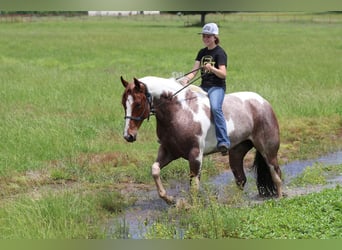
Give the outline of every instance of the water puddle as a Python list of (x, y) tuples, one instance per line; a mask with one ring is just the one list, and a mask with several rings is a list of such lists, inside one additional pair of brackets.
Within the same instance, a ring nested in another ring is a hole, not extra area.
[[(149, 226), (151, 226), (160, 215), (170, 207), (162, 200), (159, 197), (156, 190), (149, 191), (139, 192), (135, 194), (138, 200), (133, 206), (129, 208), (116, 224), (113, 225), (113, 231), (119, 222), (119, 224), (124, 226), (127, 230), (122, 230), (122, 238), (139, 239), (143, 238)], [(325, 166), (342, 164), (342, 150), (313, 160), (295, 161), (281, 166), (282, 173), (285, 176), (284, 181), (285, 190), (287, 184), (295, 177), (302, 173), (306, 167), (310, 167), (317, 163), (325, 164)], [(223, 190), (227, 190), (227, 185), (234, 183), (234, 177), (231, 171), (227, 170), (217, 176), (210, 179), (208, 184), (212, 186), (217, 190), (218, 199), (222, 194)], [(247, 195), (248, 199), (256, 200), (257, 195), (254, 178), (254, 173), (246, 170), (247, 182), (244, 191)], [(181, 183), (174, 181), (167, 189), (168, 193), (178, 198), (182, 196), (182, 193), (187, 193), (189, 186), (189, 182)], [(342, 176), (341, 174), (328, 180), (328, 185), (333, 186), (342, 183)], [(308, 192), (314, 191), (310, 187), (306, 189)]]
[(331, 165), (335, 165), (342, 164), (342, 151), (337, 151), (339, 152), (332, 153), (322, 157), (313, 160), (295, 161), (282, 166), (281, 169), (287, 178), (285, 180), (285, 184), (291, 179), (303, 172), (303, 170), (307, 167), (313, 166), (316, 163), (321, 163), (327, 166)]

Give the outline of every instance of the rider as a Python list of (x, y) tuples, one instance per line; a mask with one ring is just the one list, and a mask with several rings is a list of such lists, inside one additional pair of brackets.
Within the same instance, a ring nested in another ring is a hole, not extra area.
[(217, 24), (213, 23), (208, 23), (203, 26), (201, 34), (202, 36), (202, 40), (205, 46), (204, 48), (200, 49), (196, 57), (192, 73), (190, 73), (182, 79), (182, 84), (184, 85), (191, 81), (197, 74), (196, 69), (201, 68), (201, 75), (202, 81), (200, 87), (207, 92), (210, 101), (211, 109), (215, 125), (216, 136), (218, 141), (217, 146), (218, 150), (224, 155), (228, 154), (228, 150), (230, 146), (230, 140), (227, 131), (225, 118), (223, 114), (222, 107), (226, 89), (226, 78), (228, 57), (223, 48), (219, 46), (219, 36), (218, 38), (219, 30)]

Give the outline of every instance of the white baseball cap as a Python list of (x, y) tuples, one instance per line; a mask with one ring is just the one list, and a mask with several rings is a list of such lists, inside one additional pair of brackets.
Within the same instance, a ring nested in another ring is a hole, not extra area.
[(202, 32), (198, 34), (218, 35), (219, 34), (219, 30), (217, 24), (215, 23), (208, 23), (204, 25), (202, 29)]

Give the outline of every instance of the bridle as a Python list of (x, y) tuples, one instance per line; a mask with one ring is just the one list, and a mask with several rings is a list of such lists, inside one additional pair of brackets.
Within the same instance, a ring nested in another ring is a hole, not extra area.
[[(145, 87), (146, 91), (145, 90), (146, 103), (144, 107), (144, 109), (139, 116), (124, 116), (124, 119), (129, 119), (137, 121), (141, 121), (145, 119), (149, 120), (149, 118), (151, 114), (154, 114), (152, 106), (152, 97), (150, 93), (148, 91), (147, 86), (143, 83)], [(147, 114), (149, 115), (145, 118), (144, 115), (147, 109), (148, 106), (150, 110), (151, 111)]]

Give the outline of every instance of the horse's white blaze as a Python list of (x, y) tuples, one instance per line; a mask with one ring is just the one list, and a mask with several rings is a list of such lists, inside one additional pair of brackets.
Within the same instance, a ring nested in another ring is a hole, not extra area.
[(231, 95), (238, 97), (238, 98), (244, 102), (250, 100), (255, 100), (262, 104), (266, 101), (259, 95), (255, 93), (251, 92), (239, 92), (237, 93), (232, 93)]
[[(133, 97), (130, 95), (128, 95), (126, 102), (126, 116), (132, 116), (132, 111)], [(125, 119), (125, 123), (124, 136), (128, 136), (129, 123), (130, 119)]]

